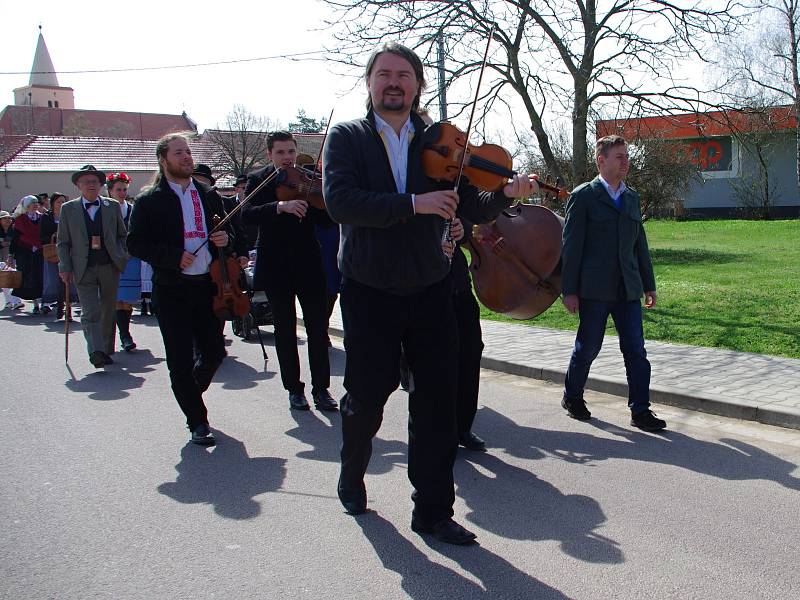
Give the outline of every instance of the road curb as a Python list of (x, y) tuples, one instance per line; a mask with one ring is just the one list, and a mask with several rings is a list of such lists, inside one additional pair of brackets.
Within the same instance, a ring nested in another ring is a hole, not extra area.
[[(771, 403), (765, 403), (743, 399), (734, 399), (717, 395), (688, 394), (678, 390), (652, 386), (650, 390), (651, 400), (654, 404), (662, 404), (726, 417), (759, 422), (765, 424), (800, 430), (800, 411)], [(565, 371), (534, 365), (526, 365), (515, 362), (484, 356), (481, 361), (482, 368), (508, 374), (560, 384), (564, 383)], [(598, 392), (626, 398), (628, 389), (626, 382), (602, 376), (590, 375), (585, 388)], [(328, 332), (336, 337), (343, 337), (343, 332), (340, 328), (331, 327)]]

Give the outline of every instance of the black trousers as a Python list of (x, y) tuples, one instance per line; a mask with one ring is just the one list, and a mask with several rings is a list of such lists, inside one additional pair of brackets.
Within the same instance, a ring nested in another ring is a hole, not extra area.
[(308, 342), (308, 351), (313, 391), (324, 391), (330, 387), (330, 367), (328, 353), (328, 309), (324, 278), (299, 275), (281, 283), (267, 286), (266, 293), (272, 309), (278, 358), (282, 383), (285, 389), (291, 393), (302, 393), (305, 385), (301, 380), (296, 328), (297, 326), (296, 299), (300, 301)]
[[(154, 285), (153, 295), (157, 310), (157, 317), (164, 344), (172, 390), (179, 405), (186, 416), (188, 429), (193, 430), (199, 425), (208, 423), (207, 412), (202, 395), (208, 388), (215, 373), (225, 357), (224, 341), (219, 320), (212, 309), (213, 286), (209, 283), (190, 282), (176, 285)], [(193, 341), (197, 347), (197, 359), (193, 355)]]
[(457, 348), (456, 324), (451, 297), (451, 285), (448, 278), (413, 295), (399, 297), (345, 278), (340, 298), (347, 356), (344, 385), (347, 390), (340, 407), (343, 439), (339, 486), (340, 498), (365, 498), (364, 478), (372, 452), (372, 440), (381, 426), (384, 407), (389, 395), (398, 387), (402, 345), (414, 378), (414, 385), (409, 395), (409, 440), (408, 475), (413, 487), (414, 517), (431, 524), (453, 515), (454, 492), (453, 469), (457, 446), (455, 397)]
[(453, 294), (453, 303), (458, 329), (458, 373), (457, 396), (457, 425), (459, 434), (465, 434), (470, 432), (477, 412), (480, 376), (480, 367), (482, 352), (484, 347), (480, 323), (480, 308), (471, 290), (466, 290)]

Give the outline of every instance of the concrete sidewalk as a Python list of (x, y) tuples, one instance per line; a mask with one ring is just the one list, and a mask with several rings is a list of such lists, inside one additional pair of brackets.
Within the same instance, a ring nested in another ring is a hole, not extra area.
[[(651, 400), (657, 413), (659, 403), (768, 424), (800, 429), (800, 360), (708, 348), (680, 345), (646, 340), (646, 346), (652, 366)], [(485, 347), (482, 363), (484, 368), (562, 384), (574, 341), (574, 332), (532, 327), (526, 325), (482, 320), (483, 336)], [(607, 335), (603, 347), (591, 370), (587, 388), (597, 391), (627, 397), (627, 386), (624, 365), (616, 336)], [(332, 333), (342, 335), (341, 313), (335, 309), (330, 324)]]

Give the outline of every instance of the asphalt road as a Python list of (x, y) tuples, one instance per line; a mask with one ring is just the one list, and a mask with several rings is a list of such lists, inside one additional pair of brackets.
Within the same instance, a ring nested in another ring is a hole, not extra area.
[[(0, 491), (0, 598), (192, 598), (349, 599), (746, 598), (794, 599), (800, 597), (800, 433), (657, 406), (671, 426), (662, 436), (630, 429), (624, 399), (597, 394), (587, 396), (596, 419), (586, 424), (568, 419), (559, 406), (560, 387), (485, 371), (475, 431), (490, 443), (487, 454), (460, 451), (456, 467), (457, 493), (456, 518), (478, 534), (480, 546), (452, 547), (416, 535), (410, 530), (411, 489), (406, 477), (406, 396), (398, 391), (390, 399), (367, 480), (372, 513), (355, 518), (343, 514), (337, 495), (339, 414), (290, 412), (278, 375), (272, 337), (267, 335), (270, 362), (265, 372), (258, 344), (233, 338), (228, 357), (207, 394), (211, 424), (220, 443), (214, 450), (192, 446), (171, 393), (155, 319), (134, 319), (134, 335), (141, 348), (99, 373), (87, 363), (81, 332), (71, 334), (71, 369), (64, 366), (62, 324), (0, 312), (0, 348), (4, 366), (0, 396)], [(332, 349), (333, 396), (342, 395), (343, 351)]]

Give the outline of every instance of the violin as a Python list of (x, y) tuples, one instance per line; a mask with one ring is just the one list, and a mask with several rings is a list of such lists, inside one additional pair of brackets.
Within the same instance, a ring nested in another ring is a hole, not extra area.
[[(425, 129), (422, 156), (423, 168), (427, 176), (439, 181), (455, 182), (458, 176), (465, 147), (467, 155), (464, 164), (464, 174), (474, 186), (482, 190), (493, 192), (501, 190), (517, 172), (512, 169), (513, 161), (511, 154), (502, 146), (485, 143), (478, 146), (466, 143), (466, 134), (449, 122), (438, 122)], [(568, 197), (568, 192), (564, 189), (545, 182), (536, 177), (537, 183), (541, 189), (553, 194), (562, 199)]]
[[(557, 299), (561, 292), (560, 261), (563, 219), (552, 211), (542, 206), (519, 203), (502, 213), (491, 223), (474, 226), (471, 237), (466, 244), (470, 257), (470, 269), (476, 294), (482, 304), (491, 310), (516, 319), (530, 319), (542, 313)], [(424, 132), (423, 166), (426, 175), (436, 180), (455, 183), (464, 157), (464, 174), (472, 184), (482, 190), (494, 192), (499, 191), (516, 173), (512, 168), (513, 162), (510, 153), (499, 145), (491, 144), (474, 145), (466, 143), (466, 135), (450, 123), (442, 122), (431, 126)], [(568, 195), (567, 191), (536, 179), (540, 189), (562, 198)]]
[(307, 201), (313, 207), (325, 211), (325, 205), (322, 193), (322, 174), (296, 165), (280, 169), (277, 179), (276, 196), (279, 201), (286, 201), (298, 199)]
[[(250, 312), (250, 300), (246, 293), (241, 288), (239, 284), (242, 270), (238, 261), (230, 255), (226, 256), (223, 249), (217, 246), (217, 258), (213, 260), (209, 267), (209, 273), (216, 287), (216, 292), (213, 298), (213, 313), (222, 320), (232, 320), (236, 317), (242, 318)], [(217, 228), (222, 221), (218, 215), (213, 215), (213, 226)]]

